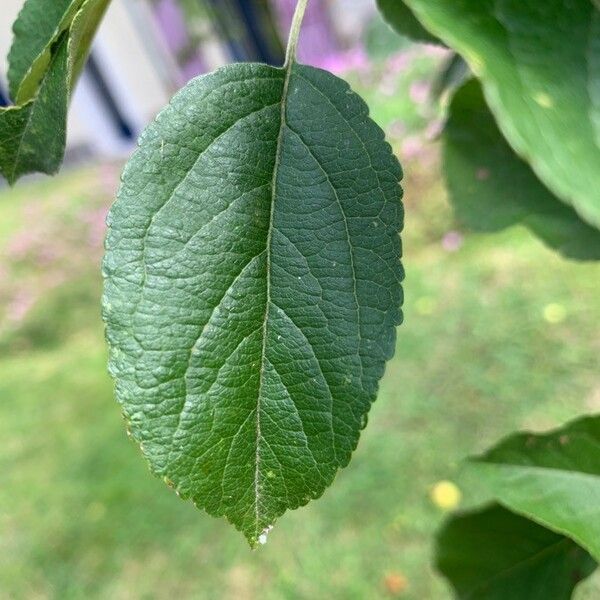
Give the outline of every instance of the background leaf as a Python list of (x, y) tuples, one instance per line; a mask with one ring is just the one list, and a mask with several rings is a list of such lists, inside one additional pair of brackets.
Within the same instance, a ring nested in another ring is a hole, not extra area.
[(438, 535), (436, 547), (436, 563), (438, 570), (452, 583), (458, 599), (486, 600), (568, 600), (577, 584), (595, 570), (596, 563), (589, 554), (568, 538), (547, 529), (498, 505), (493, 505), (483, 509), (462, 513), (452, 517), (443, 527)]
[(544, 434), (519, 433), (508, 438), (482, 456), (470, 460), (468, 470), (499, 502), (517, 513), (524, 515), (553, 530), (565, 534), (589, 551), (596, 559), (600, 561), (600, 417), (585, 417), (555, 431)]
[(520, 0), (435, 0), (406, 0), (421, 22), (430, 30), (463, 56), (473, 71), (482, 81), (487, 101), (504, 135), (516, 152), (527, 160), (542, 182), (561, 199), (575, 208), (579, 215), (591, 225), (600, 227), (600, 146), (597, 133), (598, 107), (590, 98), (596, 96), (596, 76), (600, 54), (600, 13), (589, 0), (548, 0), (544, 2), (524, 2)]
[(449, 116), (443, 135), (444, 173), (450, 197), (458, 219), (474, 231), (486, 232), (497, 231), (519, 223), (525, 225), (551, 247), (568, 257), (583, 260), (600, 259), (600, 231), (583, 221), (574, 210), (557, 199), (537, 178), (528, 165), (515, 154), (503, 137), (486, 105), (479, 82), (472, 80), (462, 87), (453, 97), (449, 111)]
[(65, 89), (68, 73), (68, 37), (64, 33), (53, 53), (53, 58), (42, 81), (36, 98), (21, 106), (8, 107), (0, 110), (0, 171), (10, 184), (14, 183), (22, 174), (35, 171), (55, 173), (62, 162), (66, 141), (67, 95)]
[(104, 312), (118, 399), (153, 471), (213, 516), (226, 516), (255, 546), (282, 513), (320, 496), (353, 453), (386, 363), (395, 350), (395, 327), (401, 322), (401, 278), (399, 230), (402, 222), (400, 167), (380, 129), (369, 119), (366, 105), (344, 82), (323, 71), (295, 64), (286, 71), (262, 65), (237, 64), (190, 82), (144, 133), (138, 151), (127, 166), (118, 199), (110, 213), (105, 272)]
[(422, 26), (410, 8), (405, 4), (403, 0), (377, 0), (378, 7), (384, 18), (399, 34), (416, 42), (427, 43), (439, 45), (443, 45), (439, 39)]
[(51, 49), (62, 33), (68, 29), (77, 11), (85, 0), (54, 0), (50, 2), (43, 0), (26, 0), (13, 26), (14, 36), (8, 58), (9, 67), (8, 71), (9, 91), (16, 104), (21, 104), (33, 98), (46, 71), (52, 59)]
[[(42, 44), (42, 32), (50, 32), (47, 18), (36, 34), (25, 35), (25, 24), (31, 25), (33, 18), (43, 19), (38, 6), (33, 0), (29, 0), (19, 18), (15, 31), (24, 33), (16, 35), (12, 50), (14, 63), (12, 74), (14, 86), (19, 87), (19, 95), (27, 99), (21, 104), (0, 109), (0, 172), (11, 184), (24, 174), (37, 171), (52, 174), (58, 171), (63, 159), (66, 144), (67, 115), (69, 99), (77, 78), (86, 61), (95, 33), (111, 0), (84, 0), (77, 12), (73, 12), (74, 2), (69, 6), (67, 11), (72, 20), (66, 26), (63, 19), (52, 31), (63, 31), (57, 39), (51, 33), (47, 48), (42, 51), (43, 60), (37, 58), (29, 71), (24, 74), (22, 63), (24, 57), (32, 55), (31, 48)], [(40, 79), (31, 75), (44, 64)], [(34, 91), (28, 88), (34, 83), (36, 87)], [(25, 77), (19, 84), (19, 77)], [(49, 16), (57, 16), (51, 11)]]

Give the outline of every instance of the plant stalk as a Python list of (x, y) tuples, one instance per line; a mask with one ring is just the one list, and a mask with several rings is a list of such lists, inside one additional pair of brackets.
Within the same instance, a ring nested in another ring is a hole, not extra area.
[(295, 61), (300, 31), (305, 13), (308, 4), (308, 0), (298, 0), (291, 27), (288, 42), (286, 54), (285, 67), (287, 68)]

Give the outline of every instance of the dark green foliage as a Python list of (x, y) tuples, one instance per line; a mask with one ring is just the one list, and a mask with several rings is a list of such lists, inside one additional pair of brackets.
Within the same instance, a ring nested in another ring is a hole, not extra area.
[(64, 88), (68, 77), (68, 38), (65, 33), (57, 43), (50, 63), (44, 75), (35, 99), (27, 101), (24, 105), (0, 109), (0, 173), (12, 184), (23, 174), (35, 171), (55, 173), (61, 165), (66, 142), (66, 124), (68, 99)]
[(443, 134), (444, 156), (444, 173), (450, 197), (459, 221), (475, 231), (492, 232), (517, 224), (525, 225), (549, 245), (567, 257), (582, 260), (600, 260), (600, 231), (584, 222), (573, 209), (556, 198), (539, 180), (528, 165), (514, 153), (500, 132), (485, 102), (479, 83), (473, 79), (456, 93), (449, 109), (449, 117)]
[(42, 0), (27, 0), (14, 26), (15, 35), (9, 57), (10, 66), (8, 75), (11, 93), (16, 105), (0, 109), (0, 172), (11, 185), (22, 175), (33, 172), (56, 173), (62, 163), (66, 145), (67, 111), (70, 97), (78, 76), (86, 60), (95, 33), (111, 0), (73, 0), (47, 3)]
[(123, 184), (109, 218), (104, 309), (118, 399), (153, 471), (212, 515), (225, 516), (256, 545), (282, 513), (321, 495), (339, 468), (348, 464), (376, 393), (386, 360), (392, 356), (402, 297), (399, 232), (402, 226), (401, 169), (380, 129), (369, 119), (367, 106), (345, 83), (324, 71), (292, 63), (284, 70), (261, 65), (234, 65), (189, 83), (142, 136), (139, 149), (125, 169)]
[(438, 533), (436, 552), (436, 566), (455, 588), (457, 598), (463, 600), (569, 600), (576, 585), (595, 570), (597, 564), (588, 554), (567, 537), (553, 532), (498, 505), (492, 505), (481, 510), (462, 513), (453, 516)]
[(569, 537), (588, 550), (596, 559), (600, 561), (600, 416), (582, 418), (552, 432), (543, 434), (520, 433), (509, 437), (483, 455), (471, 460), (469, 469), (497, 500), (510, 509)]

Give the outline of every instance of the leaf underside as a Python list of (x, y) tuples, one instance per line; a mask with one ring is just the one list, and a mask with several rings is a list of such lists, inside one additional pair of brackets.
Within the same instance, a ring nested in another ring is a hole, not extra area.
[(589, 554), (568, 538), (547, 529), (522, 516), (517, 515), (498, 505), (492, 505), (483, 509), (462, 513), (452, 517), (443, 527), (437, 537), (436, 552), (436, 567), (452, 584), (456, 592), (456, 597), (462, 600), (569, 600), (576, 585), (594, 571), (596, 564)]
[(519, 433), (510, 437), (482, 456), (471, 460), (468, 469), (493, 495), (503, 505), (557, 532), (567, 535), (592, 554), (596, 560), (600, 560), (600, 416), (583, 418), (555, 431), (544, 434)]
[(421, 22), (453, 49), (461, 54), (482, 82), (486, 99), (504, 135), (518, 155), (526, 160), (543, 183), (560, 199), (574, 208), (583, 220), (600, 229), (600, 95), (598, 74), (600, 70), (600, 12), (590, 0), (551, 0), (526, 2), (517, 0), (405, 0)]
[(321, 495), (339, 469), (349, 462), (388, 359), (393, 355), (402, 299), (399, 231), (402, 225), (401, 169), (380, 129), (369, 119), (366, 104), (341, 81), (325, 71), (295, 64), (284, 70), (261, 65), (233, 65), (190, 82), (142, 136), (139, 148), (125, 170), (118, 198), (110, 213), (105, 262), (104, 314), (110, 348), (110, 369), (116, 380), (116, 393), (134, 437), (139, 443), (154, 472), (213, 516), (226, 516), (254, 545), (281, 514)]
[(475, 231), (484, 232), (497, 231), (516, 224), (525, 225), (548, 245), (570, 258), (581, 260), (600, 260), (600, 231), (584, 222), (573, 209), (556, 198), (539, 180), (528, 165), (515, 154), (500, 132), (485, 102), (480, 85), (475, 79), (465, 85), (454, 95), (449, 110), (449, 117), (443, 134), (444, 174), (450, 198), (459, 221)]

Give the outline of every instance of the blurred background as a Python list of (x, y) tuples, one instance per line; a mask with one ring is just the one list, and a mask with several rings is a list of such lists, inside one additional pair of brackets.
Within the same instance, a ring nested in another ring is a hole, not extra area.
[[(546, 429), (586, 411), (600, 411), (600, 302), (600, 265), (566, 262), (519, 227), (492, 236), (466, 235), (450, 211), (440, 172), (438, 134), (444, 110), (429, 101), (432, 76), (446, 56), (442, 49), (412, 44), (392, 33), (376, 14), (374, 0), (312, 0), (302, 36), (300, 60), (345, 76), (370, 105), (373, 118), (384, 128), (405, 169), (406, 228), (404, 236), (406, 279), (405, 323), (399, 330), (396, 356), (388, 365), (381, 392), (353, 460), (320, 501), (282, 517), (265, 547), (253, 553), (228, 523), (213, 519), (178, 499), (163, 483), (150, 475), (135, 444), (128, 440), (106, 369), (107, 358), (100, 315), (100, 273), (105, 215), (115, 195), (121, 168), (142, 129), (189, 78), (236, 60), (280, 63), (295, 0), (115, 0), (107, 15), (71, 106), (68, 159), (60, 176), (27, 178), (13, 189), (0, 188), (0, 599), (167, 599), (326, 599), (403, 598), (417, 600), (450, 598), (449, 590), (430, 565), (434, 530), (461, 498), (439, 482), (458, 480), (458, 461), (517, 428)], [(20, 0), (3, 0), (0, 21), (0, 54), (7, 53)], [(4, 83), (0, 83), (0, 102), (7, 102)]]

